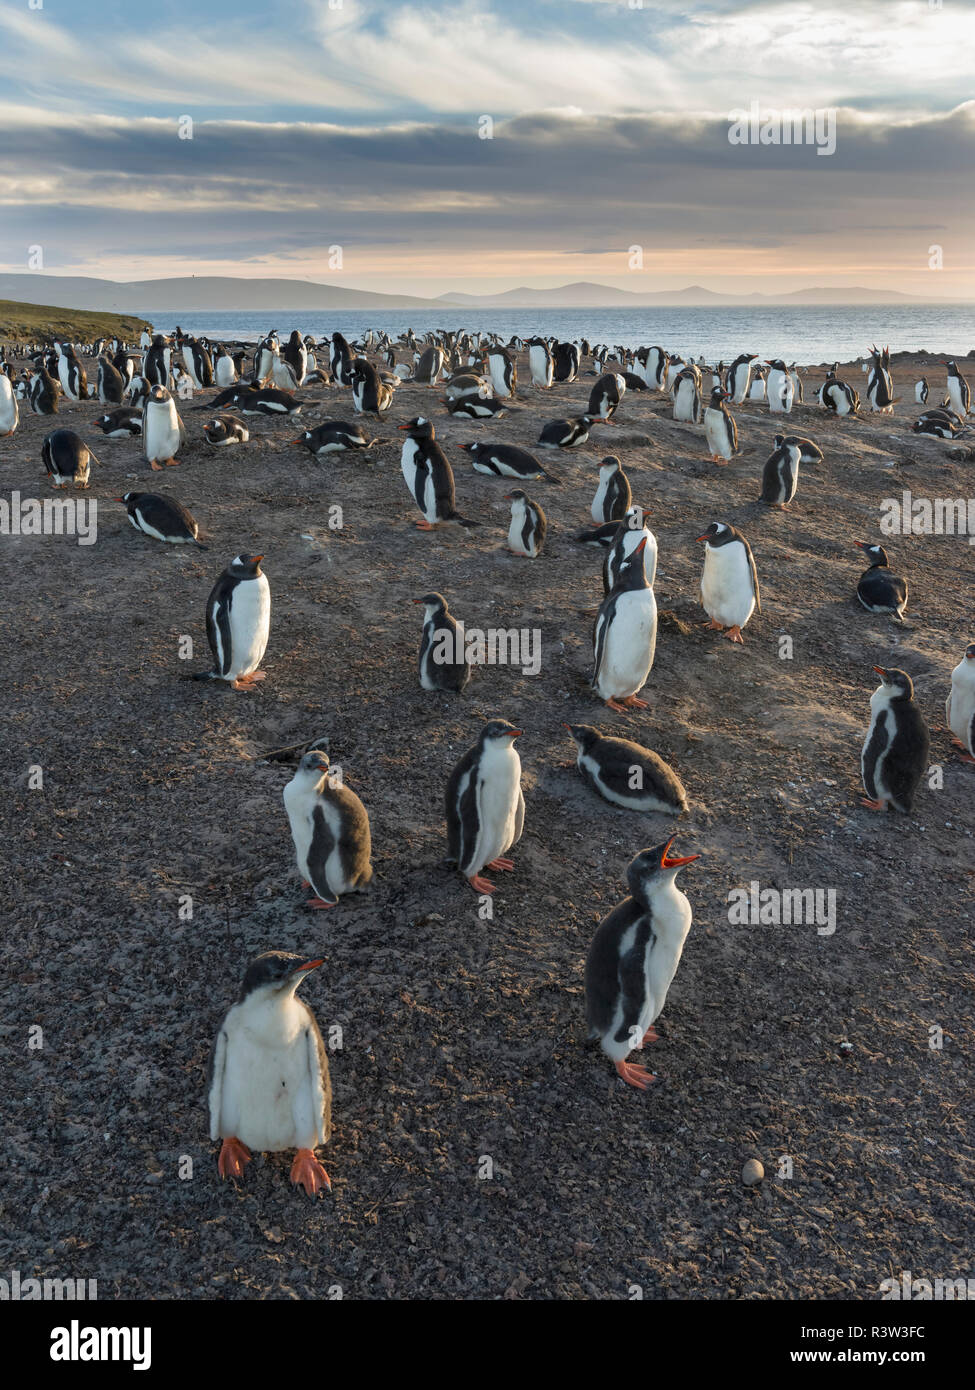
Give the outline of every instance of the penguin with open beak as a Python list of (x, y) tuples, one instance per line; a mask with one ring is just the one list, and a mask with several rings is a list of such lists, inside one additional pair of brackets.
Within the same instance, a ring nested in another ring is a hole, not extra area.
[(310, 972), (324, 964), (322, 958), (308, 959), (290, 952), (268, 951), (255, 958), (247, 968), (239, 996), (219, 1026), (210, 1060), (207, 1089), (211, 1141), (222, 1140), (218, 1163), (220, 1178), (240, 1179), (253, 1151), (274, 1152), (296, 1149), (290, 1180), (314, 1198), (323, 1188), (332, 1190), (328, 1174), (313, 1151), (330, 1139), (332, 1093), (327, 1055), (315, 1015), (295, 993)]

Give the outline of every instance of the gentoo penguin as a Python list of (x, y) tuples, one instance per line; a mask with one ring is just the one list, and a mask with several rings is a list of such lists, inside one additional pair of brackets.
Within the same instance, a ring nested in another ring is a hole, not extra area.
[(864, 551), (870, 562), (869, 568), (861, 575), (857, 587), (857, 598), (867, 610), (876, 613), (888, 613), (902, 622), (908, 599), (908, 586), (906, 580), (892, 573), (885, 549), (879, 545), (855, 542), (856, 546)]
[(245, 425), (231, 414), (220, 414), (204, 423), (203, 428), (206, 439), (212, 445), (220, 447), (230, 446), (249, 441), (249, 431)]
[(90, 480), (90, 464), (98, 461), (81, 438), (73, 430), (59, 429), (47, 435), (42, 442), (42, 459), (53, 486), (60, 487), (73, 483), (78, 487), (87, 488)]
[(232, 386), (237, 380), (237, 373), (234, 359), (222, 344), (218, 349), (213, 365), (214, 381), (215, 386), (222, 390)]
[(489, 444), (478, 442), (470, 442), (459, 447), (471, 455), (473, 469), (478, 472), (495, 476), (510, 477), (525, 481), (543, 478), (556, 485), (560, 480), (547, 472), (529, 452), (517, 446), (508, 444)]
[(385, 384), (380, 378), (377, 370), (365, 357), (356, 357), (353, 362), (352, 379), (352, 393), (354, 410), (358, 413), (368, 413), (380, 416), (389, 409), (393, 399), (393, 388)]
[(892, 393), (892, 380), (888, 369), (890, 358), (889, 349), (879, 350), (874, 346), (871, 353), (872, 367), (868, 377), (867, 396), (871, 411), (886, 414), (892, 413), (895, 400)]
[[(271, 387), (261, 388), (251, 386), (238, 391), (234, 402), (244, 414), (278, 416), (299, 414), (302, 408), (303, 401), (295, 397), (291, 392)], [(215, 400), (212, 404), (215, 406), (219, 403)]]
[(487, 358), (487, 366), (496, 397), (503, 400), (514, 396), (517, 388), (517, 373), (514, 360), (504, 348), (496, 348), (489, 352)]
[(27, 398), (32, 412), (38, 415), (47, 416), (58, 412), (60, 385), (42, 366), (32, 372), (28, 385)]
[[(750, 385), (748, 399), (752, 401), (759, 401), (766, 400), (768, 395), (767, 377), (768, 377), (767, 367), (755, 362), (752, 373), (752, 380)], [(716, 371), (714, 385), (722, 385), (720, 371)]]
[(528, 356), (530, 373), (532, 386), (538, 389), (549, 389), (553, 383), (554, 363), (553, 356), (545, 339), (532, 337), (529, 341)]
[(921, 377), (915, 384), (915, 399), (917, 403), (925, 404), (928, 399), (929, 390), (927, 381), (925, 377)]
[(622, 375), (615, 373), (606, 373), (597, 380), (590, 393), (587, 409), (587, 414), (595, 421), (607, 424), (615, 413), (626, 391), (626, 384)]
[(645, 380), (648, 388), (658, 390), (662, 389), (667, 369), (668, 362), (667, 355), (659, 346), (653, 346), (648, 349), (640, 349), (637, 354), (637, 360), (643, 363)]
[(218, 679), (228, 682), (234, 690), (252, 690), (255, 682), (265, 679), (267, 673), (258, 669), (267, 647), (270, 619), (270, 591), (266, 575), (259, 569), (262, 557), (242, 554), (235, 557), (219, 577), (207, 600), (206, 611), (206, 631), (214, 662), (213, 670), (194, 674), (194, 679)]
[(761, 612), (760, 594), (754, 558), (747, 539), (732, 526), (722, 523), (712, 523), (704, 534), (696, 539), (705, 543), (705, 556), (701, 585), (702, 604), (709, 616), (709, 622), (703, 625), (712, 630), (728, 629), (725, 635), (734, 642), (743, 643), (742, 630), (756, 609)]
[(431, 387), (436, 385), (444, 368), (445, 354), (440, 347), (431, 345), (427, 347), (420, 353), (416, 362), (414, 373), (414, 382)]
[(951, 674), (951, 687), (946, 702), (946, 722), (953, 735), (952, 744), (963, 751), (959, 755), (962, 762), (975, 763), (975, 642), (966, 647), (964, 655)]
[(72, 345), (63, 345), (56, 341), (54, 345), (57, 355), (57, 367), (60, 384), (65, 395), (76, 401), (86, 400), (88, 396), (88, 388), (86, 374)]
[(764, 466), (762, 488), (760, 500), (770, 506), (785, 509), (794, 498), (797, 486), (801, 449), (798, 444), (787, 444), (783, 439), (776, 447)]
[(737, 425), (726, 404), (731, 394), (716, 386), (712, 391), (709, 403), (704, 412), (704, 425), (706, 437), (711, 453), (708, 461), (724, 465), (738, 452), (738, 438)]
[(144, 355), (143, 362), (142, 374), (150, 385), (159, 385), (168, 388), (171, 374), (171, 349), (166, 339), (161, 335), (156, 334), (151, 345)]
[(508, 548), (511, 553), (529, 558), (537, 557), (543, 546), (547, 530), (547, 519), (540, 506), (530, 498), (519, 488), (506, 495), (506, 500), (511, 500), (511, 519), (508, 532)]
[(591, 507), (591, 515), (594, 522), (598, 525), (611, 521), (621, 521), (631, 504), (632, 498), (630, 483), (623, 471), (619, 457), (609, 456), (603, 459), (599, 467), (599, 481)]
[(424, 616), (419, 657), (419, 681), (421, 688), (427, 691), (447, 691), (460, 694), (470, 680), (472, 667), (464, 652), (463, 627), (451, 616), (445, 598), (435, 590), (413, 600), (414, 604), (424, 604)]
[(675, 421), (680, 421), (698, 423), (701, 417), (701, 376), (697, 367), (685, 367), (677, 373), (671, 391), (673, 406), (672, 414)]
[(275, 353), (279, 350), (279, 344), (276, 333), (273, 329), (258, 343), (253, 360), (253, 373), (256, 384), (260, 384), (270, 379), (273, 370)]
[(871, 698), (871, 721), (861, 754), (861, 774), (866, 797), (860, 803), (871, 810), (885, 810), (889, 804), (902, 813), (909, 813), (922, 776), (927, 769), (930, 740), (925, 722), (913, 698), (913, 682), (903, 670), (874, 667), (874, 671), (881, 677), (881, 683)]
[(726, 381), (728, 391), (734, 404), (742, 404), (748, 395), (751, 377), (751, 364), (757, 356), (756, 352), (749, 354), (740, 354), (732, 363), (728, 369)]
[(795, 383), (786, 363), (781, 359), (773, 359), (768, 363), (767, 394), (770, 413), (791, 413), (795, 396)]
[(489, 380), (469, 372), (461, 372), (446, 382), (444, 387), (445, 397), (448, 402), (457, 401), (467, 396), (480, 396), (486, 399), (492, 395), (492, 387)]
[(951, 440), (963, 431), (965, 427), (958, 416), (952, 411), (937, 409), (932, 409), (923, 413), (912, 425), (912, 431), (919, 434)]
[(142, 435), (143, 410), (129, 407), (120, 407), (119, 409), (109, 412), (93, 421), (94, 426), (100, 429), (107, 438), (130, 438)]
[(592, 726), (565, 724), (577, 747), (577, 767), (584, 781), (609, 803), (632, 810), (679, 815), (687, 810), (687, 793), (674, 770), (653, 751), (627, 739), (605, 736)]
[(11, 435), (16, 430), (19, 420), (19, 406), (10, 379), (5, 372), (0, 372), (0, 437)]
[(170, 466), (179, 466), (174, 456), (186, 438), (185, 428), (176, 408), (172, 395), (165, 386), (156, 385), (151, 388), (143, 410), (143, 429), (144, 452), (153, 470), (159, 471), (164, 463)]
[(561, 383), (570, 383), (575, 381), (578, 377), (580, 362), (579, 351), (574, 343), (558, 342), (553, 349), (553, 370), (554, 380)]
[(330, 769), (329, 757), (318, 749), (304, 754), (292, 779), (284, 789), (283, 800), (289, 819), (300, 875), (315, 894), (305, 905), (315, 908), (336, 906), (340, 895), (364, 890), (372, 880), (371, 841), (368, 815), (362, 801)]
[(455, 863), (477, 893), (490, 895), (495, 891), (495, 885), (481, 876), (482, 869), (509, 870), (514, 866), (506, 852), (521, 838), (524, 820), (524, 800), (521, 787), (521, 761), (513, 743), (524, 732), (503, 719), (494, 719), (485, 724), (476, 743), (459, 761), (448, 779), (445, 802), (449, 862)]
[(256, 957), (247, 968), (238, 999), (225, 1016), (216, 1035), (208, 1068), (207, 1091), (211, 1141), (223, 1140), (217, 1166), (221, 1178), (240, 1179), (253, 1150), (269, 1152), (297, 1149), (290, 1175), (291, 1182), (313, 1197), (324, 1188), (332, 1190), (328, 1174), (313, 1150), (330, 1139), (332, 1092), (326, 1051), (314, 1014), (295, 992), (310, 972), (324, 964), (322, 959), (309, 960), (290, 952), (270, 951)]
[(813, 440), (795, 435), (784, 436), (780, 434), (775, 434), (773, 443), (777, 450), (782, 444), (798, 446), (800, 453), (800, 462), (804, 464), (814, 464), (823, 462), (823, 453)]
[(97, 369), (97, 400), (104, 405), (120, 405), (123, 399), (126, 382), (107, 356), (103, 355), (98, 358)]
[(603, 585), (604, 595), (609, 593), (616, 584), (623, 560), (644, 540), (644, 568), (648, 584), (652, 587), (655, 580), (658, 549), (656, 537), (646, 524), (644, 508), (637, 506), (631, 506), (620, 521), (617, 530), (610, 543), (603, 562)]
[(208, 389), (214, 385), (214, 374), (211, 359), (207, 350), (195, 337), (183, 337), (180, 346), (184, 365), (193, 385), (197, 389)]
[(422, 520), (415, 523), (420, 530), (433, 530), (440, 522), (453, 521), (466, 528), (479, 524), (465, 518), (456, 510), (453, 472), (448, 460), (436, 438), (433, 424), (421, 416), (397, 428), (409, 432), (402, 449), (401, 466), (404, 479), (422, 515)]
[(130, 522), (138, 530), (156, 539), (173, 544), (193, 544), (204, 551), (209, 548), (198, 541), (199, 525), (187, 508), (171, 497), (145, 492), (130, 491), (115, 499), (126, 506)]
[(674, 837), (660, 846), (640, 852), (627, 867), (627, 880), (631, 894), (601, 921), (588, 952), (585, 969), (585, 1010), (591, 1038), (598, 1038), (623, 1081), (639, 1089), (648, 1089), (656, 1077), (644, 1067), (626, 1061), (628, 1054), (659, 1038), (652, 1025), (662, 1011), (691, 925), (692, 913), (688, 898), (674, 885), (677, 872), (700, 856), (668, 857)]
[(479, 420), (490, 418), (501, 418), (510, 410), (505, 402), (490, 395), (469, 394), (454, 398), (445, 398), (443, 403), (447, 406), (448, 413), (452, 416)]
[(830, 374), (819, 391), (820, 403), (836, 416), (857, 415), (860, 408), (860, 398), (858, 392), (847, 384), (836, 379), (834, 375)]
[(960, 372), (954, 360), (950, 360), (945, 363), (947, 370), (947, 388), (948, 402), (955, 413), (962, 417), (966, 416), (971, 408), (971, 393), (969, 384), (965, 378)]
[(141, 412), (148, 399), (151, 388), (150, 383), (142, 374), (133, 376), (126, 390), (125, 395), (133, 409), (137, 409)]
[(600, 605), (593, 628), (594, 662), (592, 686), (609, 707), (618, 712), (631, 708), (646, 708), (648, 703), (638, 698), (637, 693), (645, 683), (654, 662), (657, 631), (657, 609), (653, 591), (647, 581), (643, 557), (647, 541), (645, 537), (620, 562), (615, 585)]
[(291, 368), (298, 386), (302, 386), (308, 367), (308, 349), (299, 330), (295, 329), (291, 334), (288, 341), (283, 350), (282, 355), (284, 359)]
[(377, 439), (370, 439), (361, 424), (334, 420), (328, 420), (290, 441), (294, 444), (303, 444), (313, 455), (322, 456), (334, 452), (369, 449), (381, 441)]
[(549, 421), (543, 426), (536, 447), (565, 449), (580, 447), (587, 442), (590, 431), (594, 422), (588, 414), (577, 417)]
[(140, 349), (143, 351), (147, 350), (151, 345), (151, 338), (147, 329), (143, 328), (140, 333)]

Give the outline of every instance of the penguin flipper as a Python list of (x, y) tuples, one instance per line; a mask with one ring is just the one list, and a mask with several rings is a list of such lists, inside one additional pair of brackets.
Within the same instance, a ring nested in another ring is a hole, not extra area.
[(622, 956), (619, 963), (618, 977), (620, 990), (621, 1022), (614, 1038), (620, 1043), (635, 1035), (646, 998), (645, 958), (647, 937), (650, 925), (644, 921), (638, 928), (636, 940), (632, 948)]
[(309, 1082), (312, 1102), (312, 1113), (315, 1118), (317, 1143), (324, 1144), (329, 1141), (331, 1134), (332, 1091), (327, 1053), (318, 1023), (312, 1010), (305, 1001), (298, 999), (305, 1011), (307, 1020), (306, 1040), (308, 1051)]
[(214, 1141), (222, 1137), (219, 1132), (222, 1103), (222, 1087), (226, 1062), (227, 1036), (222, 1022), (220, 1028), (213, 1042), (208, 1062), (206, 1091), (210, 1125), (210, 1138)]
[(320, 804), (316, 804), (312, 814), (313, 829), (307, 864), (309, 882), (317, 897), (333, 906), (339, 902), (338, 896), (331, 888), (327, 880), (326, 866), (329, 858), (336, 846), (336, 840), (329, 827), (323, 810)]

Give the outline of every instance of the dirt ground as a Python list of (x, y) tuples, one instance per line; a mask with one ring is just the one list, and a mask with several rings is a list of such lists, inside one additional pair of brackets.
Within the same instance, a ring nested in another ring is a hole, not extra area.
[[(456, 445), (475, 438), (534, 444), (542, 420), (584, 411), (593, 378), (533, 393), (524, 361), (518, 413), (485, 426), (448, 418), (435, 390), (403, 386), (373, 452), (320, 463), (292, 443), (295, 421), (251, 419), (249, 445), (213, 450), (202, 438), (203, 415), (181, 407), (191, 436), (176, 468), (152, 474), (136, 441), (107, 441), (89, 425), (98, 404), (65, 405), (54, 422), (29, 415), (0, 446), (0, 495), (49, 496), (39, 446), (55, 424), (78, 429), (97, 455), (98, 544), (61, 537), (2, 537), (3, 725), (9, 810), (4, 890), (1, 1275), (97, 1278), (99, 1297), (495, 1299), (873, 1299), (888, 1276), (967, 1277), (975, 1225), (971, 1178), (973, 769), (958, 762), (945, 731), (931, 736), (944, 785), (922, 787), (913, 816), (877, 815), (859, 807), (859, 757), (878, 663), (908, 670), (929, 725), (942, 725), (949, 674), (972, 637), (972, 550), (966, 536), (897, 536), (883, 543), (912, 590), (905, 627), (863, 611), (854, 595), (863, 561), (853, 542), (877, 540), (882, 498), (975, 496), (974, 465), (948, 457), (955, 446), (910, 434), (918, 365), (940, 389), (944, 370), (927, 356), (895, 359), (896, 414), (835, 421), (814, 403), (822, 369), (804, 372), (806, 400), (786, 426), (819, 442), (826, 462), (802, 468), (796, 502), (783, 514), (755, 502), (778, 419), (756, 402), (736, 409), (744, 454), (725, 469), (704, 461), (703, 429), (672, 422), (665, 397), (633, 391), (585, 449), (540, 457), (563, 483), (527, 485), (549, 514), (550, 540), (536, 562), (505, 553), (510, 481), (476, 475)], [(598, 920), (624, 897), (629, 858), (668, 837), (674, 822), (607, 806), (581, 783), (562, 721), (589, 722), (648, 744), (679, 770), (691, 800), (676, 852), (703, 856), (681, 876), (695, 918), (649, 1061), (661, 1078), (645, 1095), (623, 1085), (583, 1027), (582, 964)], [(324, 1030), (342, 1028), (331, 1057), (336, 1132), (323, 1154), (334, 1194), (314, 1202), (288, 1184), (289, 1155), (256, 1157), (239, 1189), (218, 1179), (203, 1101), (209, 1043), (251, 957), (272, 947), (326, 957), (302, 990)], [(587, 519), (601, 457), (618, 452), (659, 541), (660, 634), (644, 712), (627, 718), (602, 708), (587, 685), (601, 555), (571, 540)], [(443, 791), (452, 766), (494, 715), (520, 725), (526, 829), (486, 921), (468, 884), (444, 866)], [(372, 891), (327, 913), (305, 909), (281, 795), (298, 754), (264, 755), (306, 741), (326, 747), (370, 812), (376, 874)], [(263, 552), (273, 600), (266, 682), (249, 696), (183, 678), (208, 665), (203, 606), (218, 572), (238, 551)], [(468, 626), (541, 629), (541, 674), (481, 667), (461, 698), (423, 693), (416, 674), (421, 612), (410, 599), (438, 588)], [(739, 647), (701, 628), (699, 535), (713, 519), (734, 523), (750, 538), (764, 595)], [(456, 471), (459, 509), (483, 525), (423, 535), (399, 469), (399, 422), (429, 413)], [(729, 925), (728, 892), (750, 884), (837, 890), (837, 928)], [(130, 488), (167, 491), (194, 511), (209, 551), (169, 547), (136, 533), (113, 497)], [(303, 423), (353, 416), (349, 390), (306, 387)], [(753, 1155), (765, 1164), (765, 1182), (746, 1188), (741, 1165)], [(180, 636), (193, 636), (194, 659), (180, 660)], [(866, 393), (855, 363), (840, 374)]]

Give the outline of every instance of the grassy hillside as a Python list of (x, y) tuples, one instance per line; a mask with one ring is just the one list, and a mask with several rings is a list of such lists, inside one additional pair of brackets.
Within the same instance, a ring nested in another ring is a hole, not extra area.
[(62, 336), (75, 341), (84, 341), (103, 336), (119, 336), (130, 340), (137, 339), (144, 325), (152, 328), (143, 320), (133, 316), (28, 304), (0, 299), (0, 340), (48, 340)]

